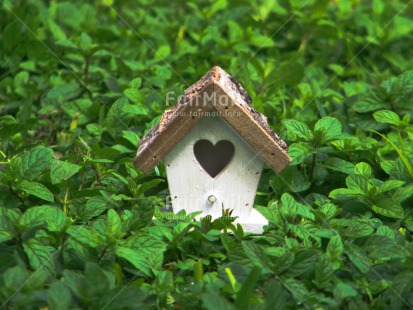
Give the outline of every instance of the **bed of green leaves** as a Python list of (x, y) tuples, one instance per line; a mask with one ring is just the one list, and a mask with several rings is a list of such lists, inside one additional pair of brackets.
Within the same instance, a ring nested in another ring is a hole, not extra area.
[[(2, 0), (0, 4), (0, 309), (394, 309), (413, 308), (413, 159), (413, 70), (412, 44), (413, 36), (413, 6), (411, 1), (357, 0), (165, 1), (136, 1), (98, 0), (90, 1)], [(169, 94), (178, 95), (215, 65), (219, 65), (242, 83), (253, 98), (253, 106), (268, 117), (270, 125), (288, 142), (292, 165), (278, 175), (265, 167), (254, 206), (270, 221), (262, 235), (249, 235), (227, 220), (193, 220), (195, 213), (174, 217), (159, 211), (167, 202), (168, 191), (164, 167), (160, 164), (149, 176), (144, 176), (132, 163), (139, 140), (158, 120), (162, 112), (174, 103)]]

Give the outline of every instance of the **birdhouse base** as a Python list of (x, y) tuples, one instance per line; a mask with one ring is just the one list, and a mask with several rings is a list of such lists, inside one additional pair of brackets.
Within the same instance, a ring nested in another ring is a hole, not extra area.
[(247, 232), (255, 234), (262, 234), (263, 232), (263, 227), (268, 224), (268, 220), (260, 213), (256, 210), (255, 209), (251, 209), (251, 211), (250, 215), (247, 219), (243, 218), (237, 218), (234, 223), (235, 224), (240, 224), (245, 232)]

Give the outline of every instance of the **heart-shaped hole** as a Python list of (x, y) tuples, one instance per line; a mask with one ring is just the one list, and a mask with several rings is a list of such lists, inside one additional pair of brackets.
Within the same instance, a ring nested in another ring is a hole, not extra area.
[(232, 159), (235, 151), (235, 147), (230, 141), (224, 140), (219, 141), (218, 143), (214, 145), (208, 140), (198, 140), (194, 145), (194, 154), (197, 160), (203, 169), (214, 179), (219, 173), (225, 169)]

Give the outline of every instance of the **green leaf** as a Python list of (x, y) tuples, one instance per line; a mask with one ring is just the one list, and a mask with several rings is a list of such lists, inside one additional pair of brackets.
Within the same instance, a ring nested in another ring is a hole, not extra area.
[(8, 216), (4, 214), (0, 214), (0, 243), (13, 239), (16, 236), (17, 232), (14, 226), (13, 220)]
[(333, 199), (340, 200), (351, 200), (356, 199), (365, 195), (364, 194), (361, 190), (354, 190), (343, 188), (338, 188), (340, 189), (336, 189), (331, 192), (330, 191), (329, 197)]
[(327, 284), (329, 283), (333, 276), (334, 270), (331, 262), (329, 257), (325, 254), (324, 254), (320, 256), (315, 265), (315, 281), (318, 287), (323, 287)]
[(346, 236), (354, 239), (367, 236), (372, 234), (374, 232), (374, 228), (367, 224), (353, 221), (347, 228), (345, 232)]
[(208, 310), (235, 310), (236, 308), (228, 301), (225, 298), (215, 294), (209, 293), (205, 293), (201, 295), (202, 303), (203, 301), (203, 306)]
[(67, 231), (68, 234), (75, 240), (83, 245), (93, 248), (95, 248), (99, 246), (104, 244), (102, 236), (92, 228), (91, 227), (81, 226), (71, 226)]
[(282, 195), (281, 200), (281, 205), (282, 209), (280, 209), (282, 214), (288, 214), (292, 217), (296, 217), (294, 216), (299, 215), (304, 218), (314, 220), (315, 218), (309, 206), (306, 206), (299, 203), (290, 195), (290, 194), (286, 193)]
[(367, 257), (363, 251), (358, 247), (356, 245), (346, 244), (345, 247), (345, 252), (350, 260), (356, 267), (359, 271), (363, 273), (367, 273), (369, 271), (370, 265), (369, 261)]
[(111, 284), (108, 282), (113, 281), (113, 277), (107, 275), (102, 267), (98, 263), (92, 262), (86, 262), (85, 267), (86, 284), (89, 286), (89, 290), (97, 296), (101, 296), (107, 292)]
[(393, 200), (389, 199), (378, 200), (372, 207), (372, 210), (377, 213), (386, 217), (391, 218), (403, 218), (404, 216), (404, 210), (401, 205), (397, 202)]
[(16, 188), (21, 190), (30, 195), (32, 195), (42, 199), (50, 202), (54, 202), (54, 197), (53, 195), (48, 188), (41, 184), (37, 182), (33, 181), (22, 180), (15, 185)]
[(12, 181), (16, 181), (20, 180), (25, 177), (24, 176), (22, 165), (22, 158), (20, 157), (16, 157), (12, 159), (9, 165), (6, 169), (7, 174), (10, 178)]
[[(138, 89), (134, 88), (129, 88), (124, 90), (124, 95), (133, 102), (137, 103), (142, 102), (143, 98), (142, 99), (143, 95)], [(144, 115), (148, 113), (147, 111), (148, 110), (143, 107), (138, 107), (130, 105), (127, 105), (123, 107), (124, 112), (132, 113), (138, 115)], [(146, 112), (147, 113), (142, 113), (142, 112)]]
[(295, 135), (300, 138), (305, 139), (303, 140), (310, 141), (314, 139), (314, 137), (313, 132), (311, 131), (307, 125), (301, 122), (293, 120), (284, 120), (283, 123), (289, 132)]
[(334, 217), (337, 211), (337, 207), (333, 204), (331, 203), (327, 203), (325, 204), (319, 208), (319, 211), (326, 215), (328, 219), (329, 218), (330, 219)]
[(384, 236), (391, 238), (395, 238), (395, 231), (389, 227), (387, 226), (380, 226), (377, 230), (377, 235)]
[(121, 220), (119, 216), (115, 210), (109, 208), (108, 213), (106, 231), (106, 235), (110, 237), (119, 238), (121, 235)]
[(300, 164), (306, 160), (304, 159), (306, 159), (314, 153), (314, 149), (308, 145), (307, 144), (299, 143), (295, 143), (291, 145), (290, 146), (288, 150), (289, 156), (291, 157), (292, 161), (291, 160), (291, 165), (296, 165)]
[(404, 181), (394, 180), (390, 180), (385, 182), (379, 188), (381, 193), (384, 193), (392, 190), (397, 189), (404, 185), (405, 183)]
[(315, 124), (314, 131), (314, 133), (318, 142), (319, 145), (336, 139), (341, 135), (342, 130), (342, 126), (340, 122), (336, 118), (332, 117), (325, 117), (321, 119)]
[(303, 79), (304, 75), (304, 68), (301, 64), (293, 62), (289, 62), (285, 64), (284, 64), (279, 67), (278, 67), (271, 73), (271, 77), (275, 80), (273, 81), (269, 81), (276, 84), (277, 86), (280, 82), (281, 83), (288, 85), (293, 86), (297, 85)]
[(4, 287), (16, 291), (27, 284), (27, 281), (30, 275), (28, 270), (25, 267), (17, 265), (6, 270), (3, 276), (4, 280), (3, 279)]
[(371, 178), (372, 176), (372, 169), (370, 165), (364, 162), (359, 162), (355, 167), (355, 171), (354, 169), (355, 174), (361, 175), (362, 176), (366, 178)]
[(93, 196), (93, 197), (89, 199), (86, 203), (87, 204), (82, 204), (77, 210), (77, 215), (80, 219), (85, 220), (89, 220), (103, 213), (107, 208), (108, 203), (106, 199), (107, 198), (105, 198), (101, 196)]
[(242, 243), (242, 246), (248, 259), (253, 263), (253, 265), (260, 267), (261, 269), (265, 267), (266, 265), (267, 257), (263, 250), (264, 249), (257, 244), (253, 242), (246, 241)]
[(323, 162), (323, 166), (328, 169), (342, 172), (346, 174), (353, 174), (355, 168), (354, 164), (339, 158), (328, 158)]
[(350, 190), (360, 191), (361, 192), (368, 195), (370, 188), (371, 190), (372, 186), (366, 177), (359, 175), (355, 174), (357, 175), (351, 175), (346, 178), (346, 184)]
[(201, 283), (203, 278), (204, 273), (203, 272), (203, 265), (201, 260), (198, 260), (198, 261), (194, 263), (193, 268), (193, 273), (194, 283), (197, 284)]
[(338, 235), (336, 235), (331, 238), (327, 247), (327, 255), (332, 259), (336, 259), (340, 257), (344, 250), (342, 241), (340, 236)]
[(133, 146), (137, 148), (138, 147), (139, 137), (135, 132), (129, 131), (122, 131), (123, 137), (125, 139), (130, 142)]
[(413, 196), (413, 184), (410, 184), (410, 185), (397, 189), (394, 193), (392, 197), (393, 200), (400, 204), (401, 203), (410, 198)]
[(317, 250), (313, 249), (304, 249), (296, 252), (295, 255), (294, 263), (293, 264), (288, 271), (287, 274), (293, 276), (298, 276), (310, 269), (314, 270), (316, 260), (319, 258), (320, 254), (321, 253)]
[(148, 114), (148, 110), (145, 106), (133, 105), (127, 105), (123, 107), (123, 111), (124, 111), (128, 113), (133, 116), (149, 115)]
[(119, 287), (114, 288), (107, 293), (101, 294), (102, 298), (99, 298), (99, 302), (96, 306), (97, 309), (113, 310), (134, 309), (141, 309), (156, 308), (156, 304), (153, 297), (149, 295), (146, 291), (138, 287), (134, 287), (132, 285)]
[(169, 46), (170, 45), (161, 45), (157, 50), (155, 54), (155, 59), (158, 60), (162, 60), (171, 54), (171, 50)]
[(260, 268), (256, 267), (254, 267), (251, 271), (241, 288), (241, 289), (237, 294), (234, 305), (236, 309), (242, 309), (240, 310), (249, 309), (249, 300), (252, 296), (254, 292), (257, 283), (261, 272), (260, 273)]
[(366, 113), (375, 111), (380, 109), (385, 108), (385, 104), (375, 97), (370, 97), (366, 96), (355, 102), (352, 108), (357, 112), (362, 113)]
[(53, 150), (40, 146), (30, 150), (23, 155), (21, 162), (22, 166), (22, 170), (24, 178), (28, 180), (32, 180), (38, 178), (42, 173), (45, 170), (50, 166), (53, 155)]
[(152, 272), (155, 273), (162, 269), (163, 254), (166, 249), (166, 244), (150, 236), (142, 235), (144, 236), (136, 235), (135, 236), (129, 237), (122, 245), (117, 247), (115, 252), (117, 256), (122, 258), (128, 261), (136, 268), (140, 271), (147, 276), (151, 276)]
[(151, 276), (150, 268), (148, 268), (147, 263), (147, 261), (148, 257), (147, 257), (138, 251), (134, 249), (129, 248), (120, 246), (118, 246), (115, 252), (117, 256), (124, 259), (128, 261), (136, 268), (141, 271), (147, 276)]
[(268, 285), (266, 290), (265, 293), (265, 309), (285, 309), (286, 307), (287, 301), (287, 297), (282, 287), (276, 280), (272, 280)]
[(385, 141), (389, 143), (398, 154), (400, 158), (405, 166), (411, 178), (413, 178), (413, 169), (411, 163), (411, 161), (406, 154), (406, 150), (405, 152), (403, 145), (402, 148), (399, 148), (394, 142), (384, 135), (376, 131), (372, 130), (371, 131), (382, 137)]
[(125, 98), (120, 98), (114, 103), (108, 112), (108, 114), (106, 118), (106, 123), (107, 127), (111, 130), (123, 130), (128, 129), (128, 127), (130, 120), (132, 116), (130, 113), (125, 111), (126, 106), (129, 106), (128, 100)]
[(272, 257), (269, 261), (269, 266), (271, 270), (274, 274), (280, 274), (286, 271), (290, 268), (293, 263), (295, 258), (293, 253), (287, 253), (275, 259), (273, 258)]
[(72, 291), (75, 296), (79, 298), (86, 298), (89, 291), (85, 289), (87, 286), (86, 280), (84, 275), (77, 271), (69, 270), (64, 270), (62, 280), (67, 287)]
[(55, 273), (55, 269), (51, 253), (50, 254), (49, 248), (45, 246), (38, 241), (32, 238), (27, 240), (23, 242), (23, 247), (26, 253), (29, 260), (30, 264), (34, 270), (38, 269), (43, 268), (51, 273)]
[(219, 0), (215, 2), (214, 2), (208, 14), (208, 16), (211, 16), (217, 12), (226, 8), (227, 6), (227, 0)]
[(47, 302), (50, 310), (69, 310), (74, 306), (70, 303), (72, 303), (72, 299), (70, 291), (66, 285), (62, 282), (61, 281), (57, 281), (52, 284), (47, 291)]
[(51, 32), (56, 40), (66, 40), (66, 36), (64, 32), (61, 27), (60, 27), (51, 19), (49, 19), (48, 22), (49, 27)]
[(90, 37), (85, 33), (82, 33), (80, 37), (79, 46), (82, 51), (86, 51), (85, 52), (90, 50), (92, 46), (92, 41)]
[(304, 299), (306, 299), (309, 294), (309, 292), (304, 283), (293, 278), (287, 278), (282, 282), (286, 289), (290, 291), (292, 296), (297, 303), (302, 303)]
[(58, 45), (68, 48), (76, 49), (78, 48), (74, 42), (67, 39), (65, 39), (63, 38), (58, 40), (54, 43), (57, 45)]
[(259, 48), (264, 48), (273, 47), (275, 44), (273, 40), (269, 37), (261, 35), (254, 34), (250, 39), (250, 43), (255, 46)]
[(53, 160), (52, 163), (50, 172), (52, 184), (57, 184), (63, 181), (66, 181), (80, 170), (81, 166), (58, 160)]
[(382, 123), (386, 123), (391, 124), (397, 126), (401, 123), (400, 117), (395, 113), (391, 111), (387, 110), (382, 110), (374, 113), (373, 116), (376, 121)]
[(38, 226), (47, 225), (46, 228), (50, 231), (62, 231), (65, 227), (67, 218), (63, 211), (57, 207), (51, 206), (37, 206), (29, 209), (22, 215), (18, 224), (28, 229)]
[(76, 82), (68, 82), (70, 83), (66, 83), (58, 85), (47, 93), (47, 98), (53, 100), (53, 101), (62, 102), (75, 98), (80, 94), (81, 90), (78, 83)]
[(171, 271), (162, 271), (160, 272), (159, 272), (156, 278), (155, 282), (157, 286), (157, 289), (161, 291), (162, 292), (166, 293), (173, 289), (174, 287), (173, 275)]
[(342, 300), (349, 297), (355, 297), (358, 295), (356, 290), (352, 288), (353, 287), (348, 284), (342, 283), (339, 283), (334, 289), (334, 297), (338, 300)]
[(27, 88), (27, 84), (29, 80), (29, 73), (24, 71), (22, 71), (17, 74), (14, 79), (14, 85), (15, 92), (21, 96), (25, 96), (25, 93)]

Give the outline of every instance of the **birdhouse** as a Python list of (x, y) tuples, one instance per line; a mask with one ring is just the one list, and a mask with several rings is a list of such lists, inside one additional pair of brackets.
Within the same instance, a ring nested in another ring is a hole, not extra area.
[(203, 211), (201, 216), (210, 215), (214, 218), (222, 217), (222, 210), (230, 209), (245, 231), (260, 233), (267, 221), (253, 206), (256, 191), (264, 163), (268, 164), (277, 174), (290, 163), (286, 145), (268, 125), (267, 118), (252, 107), (252, 99), (236, 79), (218, 67), (214, 67), (196, 83), (187, 89), (185, 93), (171, 109), (165, 111), (159, 123), (144, 136), (139, 143), (135, 164), (143, 173), (149, 173), (162, 159), (165, 166), (174, 213), (184, 209), (188, 212)]

